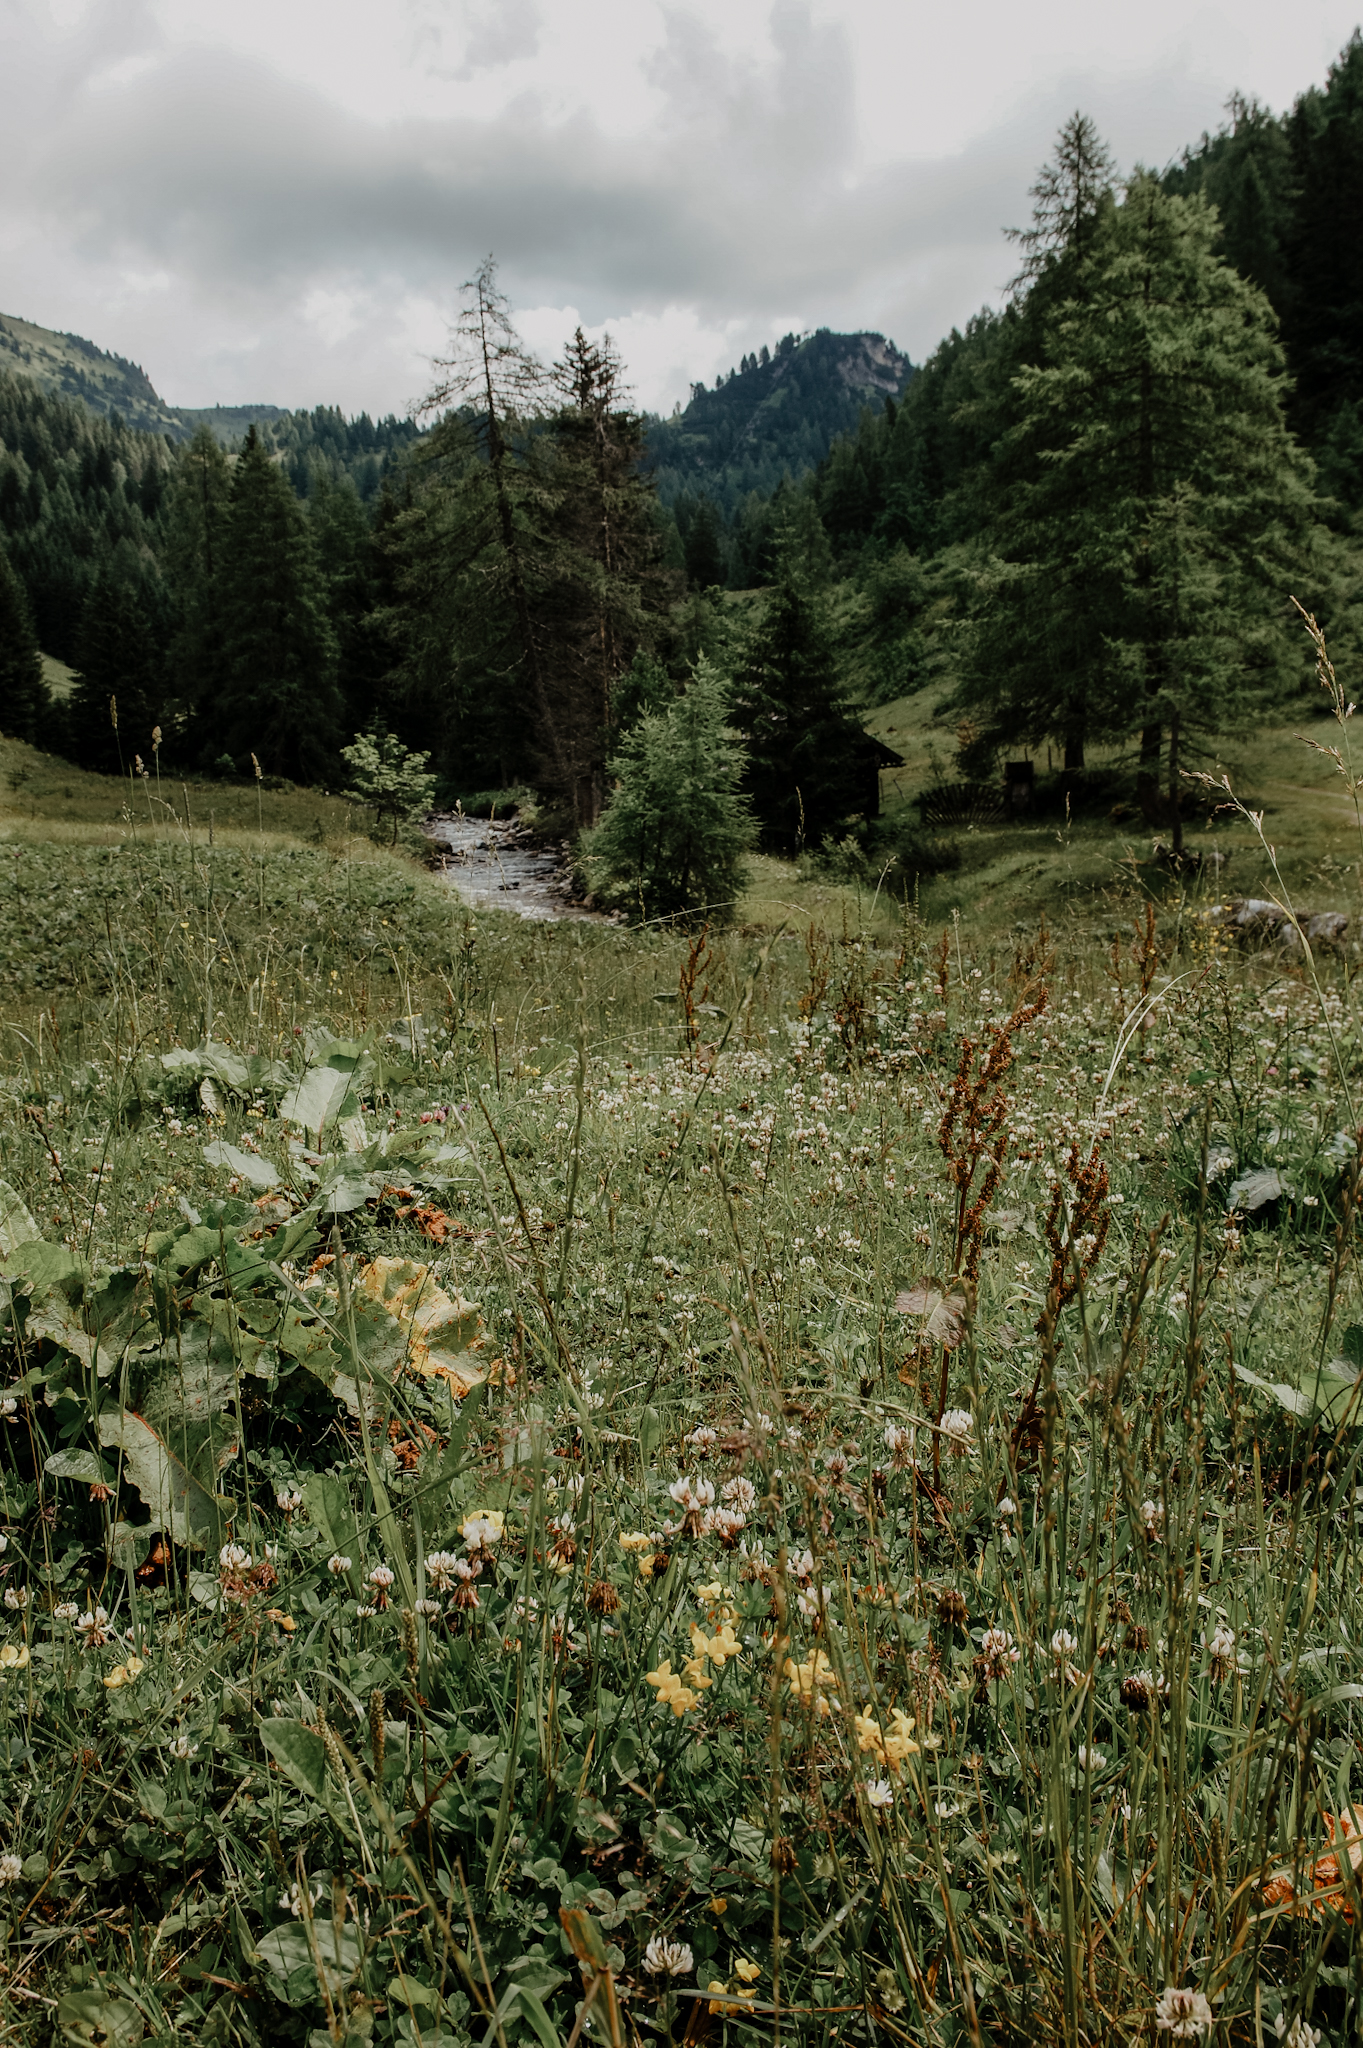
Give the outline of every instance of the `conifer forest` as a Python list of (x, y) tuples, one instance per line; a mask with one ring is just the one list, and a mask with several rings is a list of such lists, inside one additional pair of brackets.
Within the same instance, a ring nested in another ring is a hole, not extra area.
[(1363, 765), (1351, 753), (1363, 645), (1363, 36), (1284, 114), (1246, 98), (1167, 166), (1123, 171), (1084, 112), (1060, 128), (1008, 244), (1009, 289), (916, 363), (879, 333), (788, 332), (660, 418), (639, 409), (618, 347), (578, 327), (552, 355), (528, 347), (492, 255), (460, 289), (423, 398), (407, 416), (166, 407), (135, 365), (7, 318), (0, 348), (0, 2039), (47, 2048), (580, 2048), (1137, 2048), (1343, 2048), (1363, 2037)]

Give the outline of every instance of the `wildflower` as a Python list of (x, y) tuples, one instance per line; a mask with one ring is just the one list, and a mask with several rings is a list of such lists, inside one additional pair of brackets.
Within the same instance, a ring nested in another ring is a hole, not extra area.
[(1322, 2030), (1312, 2028), (1303, 2015), (1296, 2016), (1289, 2024), (1285, 2013), (1281, 2011), (1275, 2023), (1275, 2033), (1284, 2048), (1318, 2048), (1322, 2038)]
[(7, 1587), (4, 1596), (4, 1604), (10, 1611), (21, 1611), (27, 1607), (29, 1600), (28, 1588), (24, 1587)]
[(788, 1573), (799, 1582), (806, 1583), (812, 1578), (815, 1566), (812, 1554), (807, 1547), (802, 1553), (797, 1553), (788, 1560)]
[(972, 1448), (971, 1437), (973, 1418), (970, 1411), (965, 1409), (949, 1409), (942, 1414), (940, 1426), (941, 1432), (948, 1441), (953, 1454), (959, 1457), (967, 1455)]
[(644, 1970), (653, 1975), (665, 1975), (672, 1978), (689, 1974), (694, 1966), (693, 1953), (689, 1945), (654, 1936), (647, 1944), (643, 1961)]
[(1001, 1520), (1015, 1517), (1018, 1511), (1016, 1502), (1009, 1496), (1005, 1496), (997, 1503), (997, 1513)]
[(1159, 1541), (1164, 1510), (1152, 1500), (1145, 1500), (1141, 1507), (1142, 1524), (1147, 1538), (1152, 1541)]
[(801, 1704), (807, 1707), (812, 1706), (821, 1718), (826, 1718), (831, 1710), (827, 1700), (818, 1693), (818, 1687), (837, 1689), (837, 1678), (824, 1651), (817, 1648), (806, 1662), (798, 1663), (787, 1657), (783, 1670)]
[(620, 1534), (617, 1539), (620, 1548), (630, 1554), (636, 1554), (649, 1550), (653, 1547), (655, 1539), (647, 1534), (637, 1532), (629, 1534)]
[(746, 1515), (740, 1510), (721, 1507), (713, 1510), (705, 1519), (705, 1530), (718, 1536), (725, 1548), (732, 1549), (746, 1523)]
[[(681, 1674), (673, 1673), (670, 1660), (663, 1660), (655, 1671), (646, 1674), (646, 1682), (656, 1689), (659, 1701), (670, 1706), (677, 1719), (699, 1704), (698, 1694), (683, 1684)], [(690, 1968), (689, 1960), (685, 1967)]]
[(8, 1548), (8, 1536), (0, 1531), (0, 1554), (3, 1554)]
[(891, 1423), (886, 1425), (883, 1434), (883, 1440), (896, 1469), (901, 1470), (906, 1468), (911, 1459), (914, 1446), (914, 1432)]
[(547, 1533), (553, 1538), (549, 1552), (550, 1559), (561, 1574), (568, 1571), (577, 1554), (577, 1545), (574, 1533), (574, 1524), (571, 1516), (565, 1515), (547, 1522)]
[(934, 1801), (934, 1811), (936, 1818), (940, 1821), (946, 1821), (959, 1817), (963, 1809), (954, 1800), (939, 1800)]
[(888, 1780), (878, 1779), (869, 1783), (866, 1788), (866, 1795), (869, 1806), (877, 1810), (888, 1810), (894, 1804), (894, 1792)]
[(182, 1732), (171, 1740), (168, 1746), (170, 1756), (176, 1760), (186, 1761), (198, 1754), (199, 1746), (193, 1742), (188, 1734)]
[(759, 1980), (762, 1974), (761, 1964), (746, 1960), (738, 1960), (734, 1967), (734, 1974), (745, 1984), (752, 1984)]
[(1106, 1757), (1096, 1750), (1090, 1750), (1083, 1744), (1078, 1746), (1077, 1757), (1080, 1769), (1086, 1771), (1103, 1769), (1106, 1764)]
[(303, 1506), (303, 1495), (296, 1489), (289, 1486), (276, 1492), (276, 1502), (279, 1509), (288, 1516), (295, 1513)]
[(696, 1451), (696, 1455), (702, 1457), (707, 1456), (717, 1440), (717, 1432), (712, 1428), (701, 1426), (693, 1431), (682, 1440)]
[(17, 1419), (19, 1402), (14, 1396), (6, 1395), (0, 1398), (0, 1413), (8, 1422)]
[(1122, 1680), (1120, 1688), (1120, 1702), (1133, 1712), (1147, 1712), (1156, 1694), (1156, 1684), (1152, 1673), (1147, 1670), (1129, 1676)]
[(968, 1606), (965, 1598), (956, 1588), (943, 1588), (938, 1597), (938, 1618), (944, 1628), (965, 1627), (968, 1617)]
[(744, 1514), (750, 1514), (756, 1506), (758, 1498), (757, 1490), (751, 1481), (741, 1476), (736, 1476), (725, 1482), (721, 1489), (720, 1499), (730, 1508)]
[(620, 1596), (609, 1580), (602, 1578), (594, 1582), (587, 1592), (586, 1603), (588, 1612), (594, 1615), (603, 1617), (615, 1613), (620, 1607)]
[(441, 1611), (439, 1601), (427, 1597), (416, 1599), (414, 1611), (418, 1616), (429, 1619), (438, 1615)]
[(819, 1622), (832, 1596), (833, 1590), (832, 1585), (825, 1585), (820, 1589), (810, 1588), (797, 1594), (797, 1609), (806, 1621)]
[(985, 1667), (983, 1676), (991, 1680), (1002, 1679), (1018, 1661), (1020, 1653), (1010, 1632), (1004, 1629), (996, 1627), (985, 1631), (981, 1639), (981, 1659)]
[(107, 1688), (116, 1689), (135, 1680), (144, 1667), (144, 1660), (137, 1657), (129, 1657), (124, 1664), (117, 1665), (105, 1676), (103, 1683)]
[(1061, 1673), (1069, 1684), (1074, 1684), (1079, 1681), (1080, 1675), (1071, 1660), (1080, 1648), (1077, 1639), (1067, 1629), (1059, 1629), (1053, 1633), (1050, 1644), (1051, 1653)]
[(367, 1573), (366, 1582), (382, 1594), (386, 1594), (387, 1590), (394, 1584), (396, 1575), (392, 1568), (380, 1563)]
[(374, 1604), (359, 1603), (356, 1607), (356, 1619), (365, 1619), (374, 1618), (378, 1612), (378, 1608)]
[(102, 1646), (109, 1638), (109, 1617), (102, 1605), (97, 1605), (91, 1610), (87, 1610), (76, 1617), (74, 1626), (83, 1639), (82, 1646), (87, 1649)]
[(324, 1886), (309, 1881), (305, 1891), (295, 1882), (291, 1883), (284, 1900), (293, 1916), (297, 1918), (302, 1916), (305, 1902), (310, 1906), (316, 1906), (324, 1897)]
[(669, 1488), (670, 1497), (683, 1509), (683, 1520), (676, 1531), (666, 1524), (668, 1534), (675, 1533), (694, 1538), (702, 1534), (702, 1522), (705, 1511), (714, 1505), (716, 1489), (709, 1480), (691, 1480), (683, 1474)]
[(18, 1881), (22, 1875), (22, 1863), (20, 1858), (11, 1852), (0, 1855), (0, 1884), (10, 1884)]
[(1177, 2037), (1194, 2037), (1206, 2032), (1213, 2024), (1214, 2016), (1205, 1994), (1189, 1989), (1166, 1987), (1157, 2002), (1154, 2015), (1156, 2027)]
[(252, 1562), (251, 1554), (248, 1549), (234, 1542), (229, 1542), (220, 1549), (219, 1564), (221, 1571), (239, 1573), (250, 1569)]
[(351, 1558), (334, 1552), (327, 1560), (327, 1569), (335, 1576), (339, 1576), (349, 1571), (352, 1566)]
[(428, 1583), (439, 1593), (449, 1591), (458, 1566), (462, 1561), (455, 1552), (441, 1550), (427, 1554), (425, 1561), (425, 1572)]
[(1210, 1673), (1215, 1684), (1223, 1684), (1235, 1668), (1235, 1634), (1224, 1622), (1219, 1624), (1207, 1646), (1210, 1660)]
[(478, 1575), (479, 1568), (470, 1560), (459, 1559), (455, 1561), (452, 1572), (453, 1594), (450, 1604), (450, 1611), (476, 1609), (481, 1603), (472, 1583)]
[(698, 1693), (713, 1687), (714, 1680), (706, 1671), (703, 1655), (698, 1654), (684, 1660), (683, 1675), (687, 1685)]
[(469, 1552), (478, 1556), (481, 1562), (491, 1563), (493, 1551), (503, 1538), (505, 1522), (504, 1512), (491, 1510), (479, 1510), (466, 1518), (459, 1532)]
[(18, 1645), (7, 1643), (0, 1648), (0, 1672), (26, 1668), (30, 1660), (30, 1653), (27, 1644)]
[(72, 1601), (66, 1601), (58, 1604), (52, 1610), (54, 1620), (74, 1621), (80, 1610), (77, 1603)]
[(724, 1621), (712, 1637), (708, 1638), (697, 1624), (691, 1624), (690, 1634), (694, 1655), (707, 1656), (717, 1669), (722, 1670), (726, 1661), (740, 1656), (742, 1647), (730, 1622)]

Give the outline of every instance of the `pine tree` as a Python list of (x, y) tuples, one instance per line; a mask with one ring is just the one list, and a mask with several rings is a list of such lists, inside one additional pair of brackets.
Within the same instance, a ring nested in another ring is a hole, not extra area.
[(214, 754), (226, 752), (242, 765), (253, 752), (267, 771), (305, 782), (324, 779), (334, 768), (340, 736), (341, 705), (336, 680), (337, 641), (328, 615), (328, 596), (305, 515), (280, 468), (270, 458), (252, 426), (236, 462), (225, 531), (221, 580), (224, 685), (214, 724)]
[(35, 744), (45, 738), (52, 707), (26, 593), (4, 547), (0, 544), (0, 733)]
[(801, 577), (798, 531), (780, 551), (777, 579), (760, 622), (735, 666), (732, 720), (749, 748), (745, 785), (766, 844), (788, 855), (815, 845), (861, 804), (862, 760), (869, 741), (845, 702), (832, 635), (821, 601)]
[(585, 829), (597, 822), (605, 798), (608, 739), (615, 722), (614, 694), (634, 655), (655, 643), (660, 615), (675, 593), (675, 580), (663, 570), (654, 486), (644, 469), (644, 420), (626, 405), (622, 366), (607, 336), (600, 345), (587, 340), (580, 327), (550, 377), (563, 403), (549, 422), (547, 546), (536, 609), (546, 688), (568, 762), (575, 823)]
[(684, 558), (687, 580), (693, 591), (724, 585), (727, 580), (727, 568), (723, 548), (721, 522), (716, 508), (708, 496), (702, 496), (695, 509), (684, 542)]
[[(1286, 122), (1296, 188), (1294, 214), (1288, 246), (1291, 277), (1284, 314), (1284, 334), (1296, 383), (1292, 417), (1310, 441), (1324, 437), (1343, 408), (1363, 417), (1363, 246), (1356, 227), (1363, 204), (1363, 31), (1356, 30), (1329, 73), (1325, 90), (1305, 93)], [(1354, 480), (1354, 490), (1363, 497), (1362, 474)]]
[(216, 437), (206, 424), (200, 424), (178, 458), (171, 486), (167, 515), (166, 566), (176, 619), (168, 657), (173, 693), (193, 720), (204, 706), (214, 718), (224, 683), (222, 585), (232, 470)]
[(727, 723), (727, 688), (719, 671), (703, 658), (697, 664), (684, 693), (660, 711), (647, 711), (627, 733), (610, 768), (618, 782), (601, 822), (582, 842), (584, 868), (598, 897), (644, 922), (662, 918), (719, 925), (730, 920), (744, 881), (744, 857), (755, 837), (754, 825), (739, 787), (745, 766), (742, 745)]
[(150, 623), (134, 589), (107, 570), (98, 577), (83, 607), (76, 647), (77, 679), (65, 706), (69, 753), (80, 763), (105, 773), (118, 773), (131, 767), (137, 754), (151, 760), (154, 731), (166, 721), (163, 664)]
[(1015, 414), (1000, 457), (1008, 483), (999, 489), (964, 707), (988, 704), (999, 738), (1037, 742), (1052, 737), (1140, 735), (1143, 767), (1153, 773), (1169, 732), (1172, 821), (1178, 836), (1178, 772), (1189, 733), (1233, 724), (1277, 677), (1282, 644), (1276, 625), (1307, 539), (1313, 509), (1311, 468), (1285, 427), (1282, 358), (1268, 301), (1215, 254), (1218, 222), (1204, 199), (1170, 196), (1149, 173), (1138, 172), (1103, 220), (1080, 270), (1081, 293), (1057, 306), (1047, 322), (1043, 363), (1023, 368), (1013, 382)]

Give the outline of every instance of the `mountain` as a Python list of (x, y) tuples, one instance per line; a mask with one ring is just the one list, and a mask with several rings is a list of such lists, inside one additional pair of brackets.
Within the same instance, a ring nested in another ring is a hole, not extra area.
[(101, 417), (117, 412), (127, 425), (137, 430), (164, 434), (176, 441), (187, 440), (201, 421), (207, 421), (224, 442), (245, 432), (251, 422), (267, 422), (281, 417), (284, 409), (272, 405), (194, 409), (170, 406), (161, 398), (140, 366), (104, 350), (81, 336), (53, 331), (15, 316), (0, 314), (0, 367), (28, 379), (53, 396), (81, 401)]
[(769, 496), (786, 474), (795, 479), (817, 466), (837, 438), (855, 432), (863, 407), (882, 410), (886, 399), (899, 397), (914, 371), (909, 359), (879, 333), (841, 334), (823, 328), (803, 337), (787, 335), (770, 355), (765, 348), (708, 388), (694, 384), (688, 404), (669, 419), (651, 418), (648, 423), (649, 452), (661, 499), (671, 505), (684, 494), (709, 497), (728, 514), (752, 492)]

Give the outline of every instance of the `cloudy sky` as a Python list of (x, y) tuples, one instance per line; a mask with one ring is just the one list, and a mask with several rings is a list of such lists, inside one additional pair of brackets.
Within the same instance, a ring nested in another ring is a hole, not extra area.
[(664, 410), (749, 350), (802, 327), (879, 328), (919, 360), (952, 325), (998, 294), (1012, 267), (1001, 229), (1027, 218), (1027, 189), (1061, 121), (1077, 106), (1093, 114), (1122, 164), (1164, 162), (1218, 121), (1232, 89), (1282, 108), (1324, 72), (1363, 12), (1363, 0), (1142, 0), (976, 0), (968, 6), (935, 0), (0, 0), (0, 310), (83, 335), (141, 362), (165, 398), (184, 405), (265, 401), (401, 411), (422, 395), (462, 279), (493, 249), (525, 336), (551, 353), (576, 322), (617, 336), (641, 404)]

